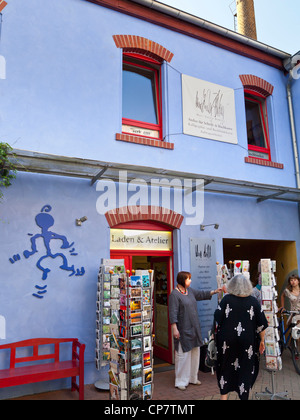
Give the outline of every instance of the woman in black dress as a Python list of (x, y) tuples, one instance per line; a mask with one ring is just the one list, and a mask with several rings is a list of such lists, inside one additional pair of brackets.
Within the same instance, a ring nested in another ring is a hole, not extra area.
[(244, 275), (237, 275), (232, 278), (228, 284), (227, 290), (228, 294), (224, 296), (215, 312), (215, 321), (217, 325), (217, 363), (216, 372), (222, 400), (226, 400), (229, 392), (236, 391), (241, 400), (248, 400), (250, 391), (256, 380), (259, 368), (259, 352), (263, 354), (264, 348), (264, 340), (265, 330), (269, 325), (259, 303), (251, 294), (253, 288), (251, 283)]

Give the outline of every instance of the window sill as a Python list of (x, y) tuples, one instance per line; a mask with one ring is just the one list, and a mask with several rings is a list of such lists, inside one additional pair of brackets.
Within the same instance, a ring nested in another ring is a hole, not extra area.
[(161, 148), (172, 150), (174, 149), (174, 143), (165, 142), (160, 140), (153, 139), (145, 137), (139, 136), (129, 135), (131, 134), (116, 133), (116, 140), (121, 141), (143, 145)]
[(284, 165), (280, 163), (270, 161), (263, 159), (252, 157), (245, 157), (245, 162), (247, 163), (270, 167), (280, 169), (284, 169)]

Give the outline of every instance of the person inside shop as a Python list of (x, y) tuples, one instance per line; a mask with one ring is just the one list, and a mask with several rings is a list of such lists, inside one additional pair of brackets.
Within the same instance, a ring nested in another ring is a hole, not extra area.
[[(281, 306), (280, 311), (286, 310), (285, 309), (285, 297), (286, 299), (287, 297), (291, 312), (292, 311), (300, 311), (300, 278), (296, 275), (291, 275), (288, 279), (288, 283), (281, 296)], [(293, 322), (297, 323), (298, 325), (300, 322), (300, 315), (295, 315), (291, 314), (287, 321), (288, 325), (293, 317)]]
[(201, 383), (198, 379), (199, 364), (200, 358), (200, 348), (203, 344), (202, 339), (199, 318), (197, 308), (197, 301), (211, 299), (213, 295), (222, 291), (222, 289), (218, 289), (211, 291), (199, 291), (190, 287), (191, 283), (191, 273), (184, 271), (180, 271), (177, 276), (177, 286), (171, 293), (169, 297), (169, 317), (174, 340), (175, 352), (175, 387), (184, 391), (189, 384), (200, 385)]
[(259, 283), (259, 273), (256, 273), (254, 282), (252, 292), (252, 296), (254, 296), (261, 304), (261, 285)]
[(236, 391), (241, 400), (248, 400), (250, 391), (256, 380), (259, 369), (259, 353), (263, 353), (265, 348), (264, 343), (265, 330), (268, 326), (267, 320), (259, 302), (255, 297), (251, 296), (253, 287), (249, 279), (239, 273), (231, 279), (227, 285), (227, 293), (221, 301), (215, 313), (214, 320), (217, 326), (216, 340), (217, 348), (217, 360), (216, 371), (218, 384), (221, 396), (221, 400), (227, 400), (229, 392)]

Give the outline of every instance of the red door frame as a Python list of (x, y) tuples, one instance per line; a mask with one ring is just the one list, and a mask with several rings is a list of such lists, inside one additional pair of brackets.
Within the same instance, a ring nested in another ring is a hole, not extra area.
[[(146, 256), (157, 257), (157, 261), (167, 261), (168, 279), (167, 292), (168, 300), (174, 284), (173, 259), (173, 228), (170, 226), (155, 222), (149, 221), (144, 222), (129, 222), (120, 224), (113, 226), (113, 229), (122, 229), (145, 230), (149, 230), (172, 231), (172, 251), (138, 250), (110, 250), (110, 258), (115, 259), (124, 259), (125, 269), (132, 271), (132, 256)], [(168, 319), (168, 339), (170, 347), (167, 351), (160, 347), (158, 352), (156, 350), (157, 356), (165, 360), (170, 363), (172, 363), (173, 346), (172, 344), (171, 327)], [(157, 349), (154, 342), (154, 349)], [(155, 324), (154, 326), (154, 332), (155, 330)]]
[[(169, 363), (173, 363), (173, 346), (170, 321), (168, 316), (168, 338), (169, 348), (165, 349), (156, 345), (154, 340), (154, 355), (155, 355), (161, 359), (164, 360)], [(169, 296), (172, 290), (171, 289), (171, 270), (173, 273), (173, 267), (170, 260), (170, 257), (162, 256), (158, 257), (154, 257), (152, 261), (151, 260), (151, 264), (152, 268), (155, 262), (166, 262), (167, 264), (167, 276), (168, 280), (167, 287), (167, 299), (169, 303)], [(155, 320), (153, 315), (153, 320), (154, 332), (155, 330)], [(168, 302), (167, 305), (168, 307)]]

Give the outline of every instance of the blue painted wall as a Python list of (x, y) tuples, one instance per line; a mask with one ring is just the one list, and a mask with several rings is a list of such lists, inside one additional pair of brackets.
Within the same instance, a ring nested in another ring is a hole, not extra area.
[[(135, 161), (142, 165), (184, 170), (188, 167), (191, 172), (295, 187), (293, 160), (285, 87), (286, 79), (282, 72), (263, 64), (163, 28), (82, 0), (47, 0), (43, 1), (31, 0), (25, 3), (20, 0), (15, 0), (6, 7), (3, 22), (1, 48), (7, 62), (7, 79), (1, 84), (2, 116), (2, 130), (6, 140), (16, 148), (56, 154), (124, 163)], [(119, 142), (115, 141), (115, 134), (121, 131), (121, 71), (122, 57), (121, 50), (116, 47), (112, 38), (113, 34), (136, 34), (159, 43), (175, 54), (170, 66), (166, 64), (164, 87), (164, 114), (169, 117), (165, 124), (165, 133), (168, 139), (175, 143), (175, 151), (170, 151)], [(181, 78), (182, 73), (235, 89), (238, 146), (181, 134), (182, 129)], [(270, 106), (270, 124), (272, 128), (272, 152), (274, 160), (286, 165), (284, 170), (272, 169), (246, 164), (243, 159), (247, 154), (247, 146), (243, 91), (238, 74), (253, 74), (265, 79), (275, 87)]]
[[(295, 187), (294, 167), (286, 95), (286, 78), (280, 71), (197, 40), (81, 0), (42, 0), (15, 0), (8, 3), (3, 13), (1, 52), (7, 63), (7, 79), (0, 82), (1, 116), (2, 138), (16, 148), (54, 154), (179, 170)], [(6, 339), (0, 343), (41, 336), (61, 337), (74, 336), (86, 344), (86, 383), (92, 383), (100, 376), (95, 367), (95, 323), (97, 276), (101, 258), (109, 258), (109, 228), (104, 216), (97, 213), (96, 204), (99, 193), (89, 180), (24, 173), (19, 173), (0, 205), (0, 260), (0, 314), (6, 318)], [(158, 42), (175, 54), (170, 66), (164, 63), (164, 114), (168, 117), (164, 129), (168, 140), (174, 142), (175, 150), (171, 151), (115, 141), (115, 134), (121, 131), (121, 76), (122, 54), (115, 46), (112, 35), (124, 33), (135, 34)], [(175, 234), (174, 272), (190, 267), (189, 238), (207, 235), (215, 239), (217, 259), (223, 261), (223, 238), (245, 238), (296, 241), (299, 256), (298, 238), (299, 230), (298, 208), (295, 204), (268, 201), (257, 205), (255, 199), (237, 198), (205, 193), (204, 223), (220, 223), (220, 229), (200, 232), (199, 226), (186, 226), (185, 222)], [(181, 77), (182, 73), (235, 89), (238, 145), (234, 145), (182, 135)], [(243, 163), (247, 152), (243, 91), (238, 74), (253, 74), (265, 79), (276, 87), (270, 102), (270, 116), (273, 133), (273, 152), (277, 161), (284, 164), (284, 171)], [(70, 264), (79, 269), (84, 266), (84, 274), (78, 276), (60, 268), (59, 258), (45, 260), (51, 269), (46, 280), (47, 292), (42, 300), (32, 296), (37, 290), (34, 285), (44, 285), (41, 272), (36, 265), (39, 258), (46, 253), (42, 237), (37, 240), (39, 253), (25, 259), (23, 251), (30, 248), (30, 238), (41, 231), (34, 218), (46, 204), (51, 206), (50, 213), (54, 220), (51, 230), (73, 242), (77, 255), (71, 255), (69, 248), (61, 249), (59, 240), (50, 242), (52, 253), (64, 252)], [(49, 384), (0, 390), (0, 399), (28, 392), (50, 389), (61, 384)], [(81, 227), (75, 226), (75, 220), (86, 215), (88, 219)], [(0, 354), (0, 369), (7, 365), (7, 359)], [(298, 116), (300, 111), (298, 102), (295, 108)], [(19, 254), (14, 263), (9, 260)], [(299, 84), (295, 88), (299, 95)]]
[[(1, 206), (1, 232), (0, 253), (1, 259), (0, 294), (0, 314), (6, 318), (6, 340), (0, 340), (0, 343), (12, 342), (32, 337), (46, 336), (53, 337), (76, 337), (86, 344), (85, 366), (85, 383), (93, 383), (101, 376), (95, 368), (95, 334), (97, 275), (101, 258), (109, 258), (109, 229), (105, 217), (97, 213), (96, 204), (99, 194), (95, 186), (91, 187), (89, 181), (24, 173), (19, 175), (14, 183), (5, 193), (4, 201)], [(190, 270), (189, 238), (208, 237), (215, 239), (217, 261), (223, 261), (223, 238), (237, 238), (283, 240), (296, 241), (298, 255), (300, 255), (298, 240), (299, 225), (296, 205), (270, 201), (257, 205), (255, 199), (236, 198), (206, 193), (204, 201), (204, 223), (220, 223), (220, 230), (208, 229), (204, 232), (200, 232), (199, 226), (186, 226), (184, 221), (180, 230), (175, 232), (174, 247), (174, 266), (175, 278), (178, 271), (182, 269)], [(45, 246), (42, 240), (37, 241), (38, 253), (26, 259), (22, 251), (30, 249), (30, 234), (41, 232), (36, 223), (35, 218), (45, 204), (50, 204), (52, 208), (50, 214), (55, 218), (51, 231), (64, 235), (73, 242), (77, 255), (71, 256), (68, 251), (60, 248), (62, 241), (52, 239), (51, 248), (53, 252), (64, 252), (68, 257), (68, 261), (76, 267), (84, 267), (85, 273), (81, 276), (75, 276), (60, 268), (61, 260), (48, 258), (43, 263), (51, 270), (46, 281), (42, 281), (42, 274), (36, 265), (37, 260), (45, 253)], [(65, 382), (50, 382), (43, 384), (0, 390), (0, 399), (67, 386)], [(35, 285), (47, 285), (47, 292), (41, 300), (31, 295), (36, 292)], [(8, 360), (3, 352), (0, 356), (0, 368), (7, 367)], [(86, 215), (88, 220), (79, 227), (75, 225), (75, 219)], [(12, 264), (9, 259), (18, 253), (21, 258)]]

